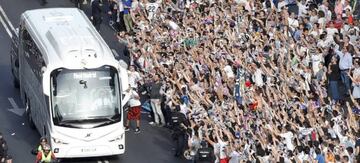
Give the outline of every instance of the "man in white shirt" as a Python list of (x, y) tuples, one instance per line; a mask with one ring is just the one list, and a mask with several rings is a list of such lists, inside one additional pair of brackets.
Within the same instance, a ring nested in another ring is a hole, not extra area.
[(299, 4), (297, 4), (299, 9), (298, 14), (299, 17), (303, 17), (302, 16), (307, 14), (308, 12), (308, 7), (306, 5), (306, 0), (300, 0), (302, 1), (297, 3)]
[(278, 7), (278, 11), (282, 11), (280, 10), (284, 7), (286, 7), (287, 4), (288, 6), (288, 4), (286, 0), (279, 0)]
[(142, 78), (141, 77), (139, 73), (140, 72), (135, 71), (135, 69), (133, 65), (131, 65), (128, 72), (128, 77), (129, 83), (131, 88), (138, 88), (138, 82), (140, 82)]
[(288, 23), (290, 27), (292, 30), (292, 31), (296, 31), (295, 30), (299, 25), (299, 24), (298, 20), (297, 20), (294, 12), (292, 12), (290, 16), (287, 20), (288, 20)]
[(292, 142), (292, 140), (293, 136), (294, 136), (292, 132), (288, 131), (288, 132), (280, 134), (281, 137), (285, 138), (285, 143), (288, 150), (293, 151), (295, 148)]
[(262, 70), (258, 67), (254, 73), (253, 76), (253, 80), (255, 81), (255, 85), (258, 87), (262, 87), (264, 85), (263, 76), (262, 77), (263, 73)]
[(179, 29), (180, 28), (178, 24), (177, 24), (173, 21), (169, 19), (168, 18), (165, 22), (166, 24), (170, 29), (175, 31)]
[(223, 69), (226, 73), (226, 75), (228, 79), (234, 79), (235, 75), (233, 71), (231, 66), (230, 65), (226, 65)]
[(145, 7), (147, 12), (147, 17), (150, 22), (154, 17), (155, 16), (157, 11), (160, 6), (160, 5), (162, 2), (162, 0), (150, 0), (150, 2), (146, 3)]
[(241, 159), (240, 156), (241, 156), (239, 152), (237, 150), (233, 150), (230, 155), (230, 158), (229, 163), (239, 163)]
[(135, 133), (140, 133), (140, 124), (141, 110), (141, 106), (140, 97), (136, 91), (134, 90), (136, 89), (130, 89), (130, 92), (131, 96), (129, 102), (130, 109), (129, 110), (127, 114), (127, 119), (125, 127), (126, 132), (127, 130), (128, 132), (130, 128), (129, 127), (131, 119), (136, 121), (136, 126)]

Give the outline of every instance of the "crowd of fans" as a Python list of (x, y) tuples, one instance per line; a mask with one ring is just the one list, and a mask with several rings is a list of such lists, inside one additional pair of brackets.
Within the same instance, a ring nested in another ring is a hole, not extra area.
[(250, 161), (269, 162), (359, 162), (360, 142), (359, 113), (360, 105), (360, 35), (359, 22), (353, 14), (356, 10), (357, 1), (343, 0), (165, 0), (152, 1), (141, 0), (111, 0), (113, 4), (109, 13), (117, 23), (119, 41), (128, 45), (131, 59), (131, 69), (129, 73), (130, 85), (138, 90), (150, 81), (150, 102), (154, 117), (154, 124), (160, 126), (171, 124), (171, 113), (177, 109), (186, 116), (188, 122), (183, 125), (191, 155), (200, 149), (204, 140), (211, 145), (217, 162), (225, 163), (229, 162), (234, 163)]

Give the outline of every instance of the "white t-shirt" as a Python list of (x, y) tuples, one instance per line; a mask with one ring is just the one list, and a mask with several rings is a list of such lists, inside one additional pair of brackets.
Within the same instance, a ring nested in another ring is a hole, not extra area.
[(307, 135), (312, 134), (310, 133), (314, 130), (311, 128), (299, 127), (299, 132), (303, 135)]
[(287, 4), (286, 0), (283, 1), (278, 3), (278, 11), (281, 11), (281, 8), (286, 6)]
[(120, 12), (124, 11), (124, 4), (123, 6), (122, 0), (118, 0), (118, 4), (119, 10)]
[(128, 79), (129, 83), (132, 88), (137, 88), (138, 86), (137, 81), (138, 83), (141, 79), (141, 77), (139, 73), (135, 71), (131, 72), (132, 71), (128, 71)]
[(320, 27), (322, 27), (326, 25), (326, 21), (327, 21), (325, 17), (322, 17), (318, 19), (318, 24), (319, 22)]
[(180, 27), (174, 22), (170, 20), (169, 19), (168, 26), (173, 30), (178, 30)]
[(153, 3), (147, 3), (146, 6), (146, 10), (148, 14), (148, 20), (152, 20), (161, 3), (162, 0), (158, 0), (157, 2)]
[(133, 1), (131, 5), (131, 11), (133, 11), (137, 9), (139, 7), (140, 3), (137, 1)]
[(315, 54), (311, 56), (312, 64), (313, 74), (316, 74), (319, 70), (319, 65), (322, 60), (323, 62), (323, 58), (321, 54)]
[(228, 143), (226, 142), (219, 141), (219, 146), (220, 152), (219, 150), (220, 155), (220, 159), (223, 159), (227, 158), (226, 149), (226, 147)]
[(258, 68), (255, 72), (254, 77), (256, 86), (261, 87), (263, 86), (264, 82), (263, 81), (262, 74), (263, 74), (261, 70), (259, 69)]
[(227, 78), (234, 78), (235, 76), (231, 66), (230, 65), (226, 65), (224, 68), (224, 70), (226, 73)]
[(313, 23), (313, 24), (318, 22), (318, 17), (316, 16), (311, 16), (310, 18), (310, 22)]
[(290, 132), (287, 132), (279, 135), (284, 138), (285, 138), (285, 142), (287, 149), (293, 151), (295, 147), (294, 146), (292, 142), (293, 134), (293, 133), (289, 131)]
[(290, 17), (288, 17), (288, 23), (289, 25), (293, 30), (299, 26), (299, 24), (298, 20), (294, 19), (293, 19)]
[(131, 91), (131, 96), (129, 102), (130, 107), (140, 106), (141, 104), (140, 100), (136, 98), (139, 97), (138, 93), (136, 91), (132, 90)]
[(351, 10), (349, 11), (352, 12), (352, 7), (349, 5), (348, 5), (343, 8), (343, 12), (342, 17), (346, 17), (347, 16), (345, 11), (347, 10)]
[(229, 163), (239, 163), (240, 161), (240, 153), (236, 151), (233, 151), (233, 153), (232, 151), (230, 155), (231, 159), (230, 158)]
[(311, 35), (316, 38), (317, 38), (317, 37), (319, 33), (318, 32), (314, 30), (315, 31), (311, 31), (310, 34)]
[(324, 48), (328, 46), (329, 44), (329, 43), (326, 39), (325, 41), (323, 40), (319, 40), (317, 44), (318, 47)]
[(333, 37), (334, 34), (339, 32), (338, 31), (336, 28), (326, 28), (327, 34), (329, 36)]
[(304, 153), (305, 152), (302, 152), (297, 155), (299, 156), (297, 156), (300, 161), (309, 161), (310, 160), (310, 156), (309, 155)]
[(298, 3), (299, 12), (298, 13), (299, 18), (300, 17), (304, 15), (305, 13), (306, 15), (308, 11), (306, 6), (300, 3)]
[(214, 154), (216, 158), (215, 163), (216, 161), (216, 163), (220, 161), (219, 158), (220, 160), (219, 156), (220, 150), (220, 143), (218, 142), (219, 143), (215, 143), (214, 146)]
[(328, 128), (328, 133), (332, 136), (330, 137), (335, 139), (337, 135), (336, 134), (336, 133), (333, 128)]
[(180, 112), (184, 114), (184, 115), (188, 115), (187, 114), (189, 110), (187, 106), (185, 105), (187, 104), (183, 104), (181, 105), (180, 106)]

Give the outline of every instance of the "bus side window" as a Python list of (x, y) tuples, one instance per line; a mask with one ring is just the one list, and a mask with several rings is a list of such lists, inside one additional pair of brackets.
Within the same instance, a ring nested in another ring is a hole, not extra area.
[(22, 39), (21, 39), (23, 42), (23, 47), (24, 45), (23, 49), (27, 52), (29, 52), (30, 44), (30, 36), (26, 29), (24, 28), (22, 31), (22, 36), (21, 34)]
[(31, 68), (35, 74), (40, 78), (45, 70), (45, 66), (46, 68), (45, 62), (39, 49), (33, 38), (31, 36), (25, 28), (23, 31), (22, 29), (22, 36), (24, 43), (24, 51), (26, 51), (28, 55), (26, 56)]

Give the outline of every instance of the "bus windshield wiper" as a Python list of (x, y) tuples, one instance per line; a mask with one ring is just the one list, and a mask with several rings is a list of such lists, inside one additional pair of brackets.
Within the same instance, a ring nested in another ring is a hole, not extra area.
[(115, 122), (115, 120), (109, 117), (103, 116), (90, 116), (92, 117), (87, 117), (88, 120), (106, 120), (110, 122)]
[(79, 126), (75, 125), (65, 121), (66, 122), (63, 121), (58, 124), (61, 126), (66, 127), (79, 128), (81, 128)]
[(114, 121), (105, 121), (102, 123), (98, 125), (94, 126), (94, 128), (97, 127), (105, 126), (111, 124), (112, 124), (116, 121), (112, 120)]
[(104, 126), (115, 123), (116, 120), (113, 119), (109, 117), (101, 116), (93, 116), (88, 118), (93, 118), (97, 120), (106, 120), (104, 121), (100, 124), (93, 127), (99, 127)]

